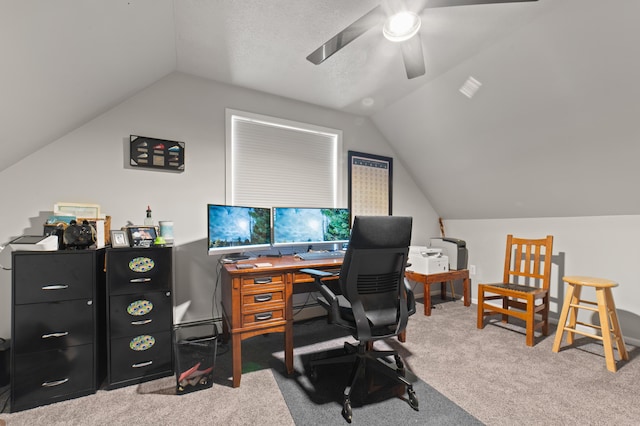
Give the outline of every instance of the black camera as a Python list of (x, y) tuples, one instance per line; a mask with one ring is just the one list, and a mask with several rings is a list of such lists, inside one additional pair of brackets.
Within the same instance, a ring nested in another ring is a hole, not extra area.
[(87, 220), (83, 220), (82, 224), (78, 224), (76, 220), (71, 220), (69, 226), (64, 230), (63, 241), (67, 248), (86, 248), (95, 243), (96, 237), (96, 233), (95, 229)]

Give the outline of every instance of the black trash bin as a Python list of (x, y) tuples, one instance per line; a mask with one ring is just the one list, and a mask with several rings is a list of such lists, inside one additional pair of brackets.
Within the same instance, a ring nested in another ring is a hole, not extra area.
[(183, 394), (211, 387), (213, 383), (213, 371), (215, 363), (218, 331), (213, 320), (192, 322), (174, 325), (174, 331), (176, 363), (176, 394)]
[(10, 340), (6, 339), (0, 338), (0, 388), (9, 384), (10, 360)]

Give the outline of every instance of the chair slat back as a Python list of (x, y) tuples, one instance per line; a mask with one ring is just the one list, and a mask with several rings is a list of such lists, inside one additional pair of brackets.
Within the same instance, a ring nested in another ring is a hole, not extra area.
[(508, 283), (514, 283), (538, 287), (548, 290), (550, 282), (552, 255), (553, 236), (549, 235), (545, 238), (541, 239), (533, 239), (515, 238), (511, 235), (508, 235), (506, 249), (503, 282)]

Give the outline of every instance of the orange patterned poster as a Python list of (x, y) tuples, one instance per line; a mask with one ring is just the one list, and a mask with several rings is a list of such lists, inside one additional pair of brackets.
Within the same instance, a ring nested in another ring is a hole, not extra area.
[(392, 215), (392, 158), (349, 151), (349, 206), (352, 219), (357, 215)]

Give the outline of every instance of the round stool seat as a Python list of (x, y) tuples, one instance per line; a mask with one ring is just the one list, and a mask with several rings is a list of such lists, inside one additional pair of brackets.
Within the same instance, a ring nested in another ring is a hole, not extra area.
[(610, 280), (601, 278), (585, 276), (565, 276), (562, 280), (570, 284), (576, 285), (580, 285), (598, 288), (610, 288), (617, 287), (618, 283)]

